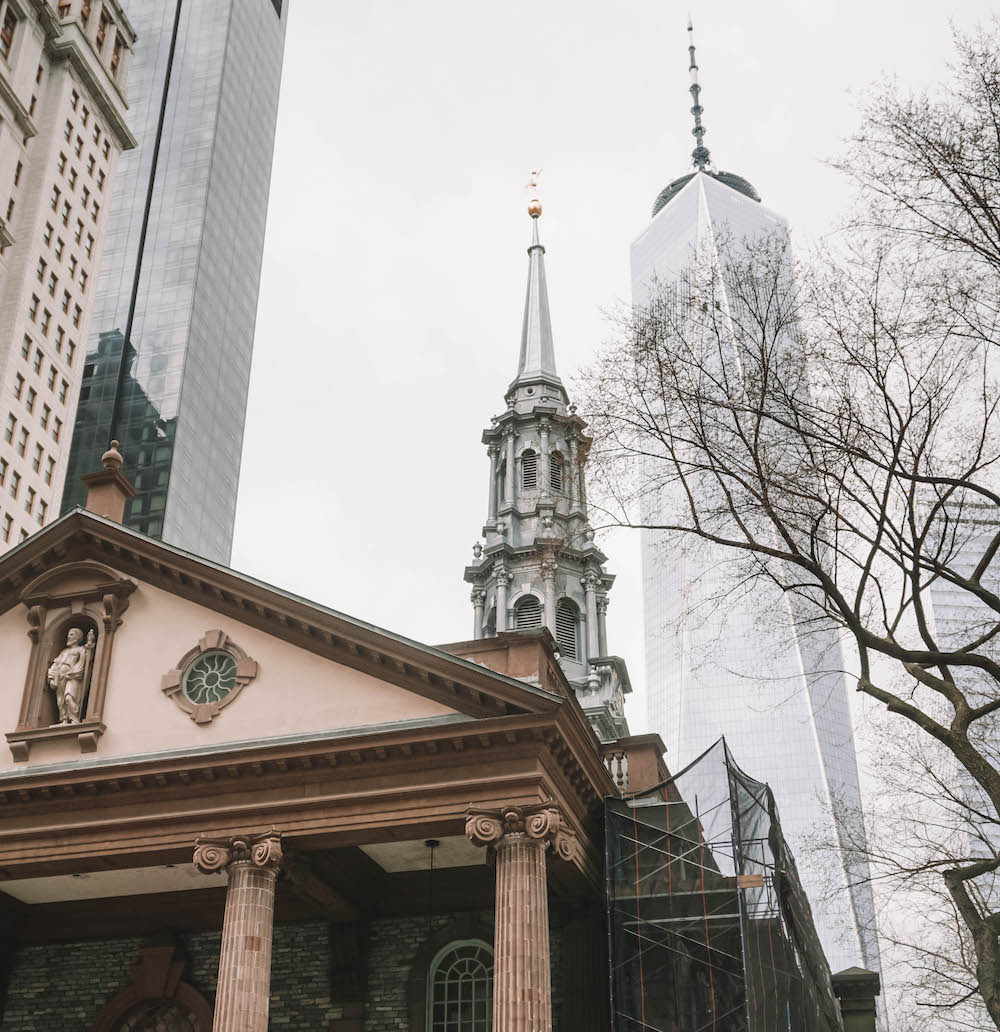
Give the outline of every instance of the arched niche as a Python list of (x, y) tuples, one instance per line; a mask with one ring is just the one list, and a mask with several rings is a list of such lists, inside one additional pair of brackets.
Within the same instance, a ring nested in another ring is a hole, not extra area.
[[(108, 675), (116, 633), (136, 584), (107, 566), (92, 560), (81, 560), (60, 565), (44, 572), (27, 585), (21, 593), (20, 600), (26, 609), (27, 633), (32, 645), (26, 672), (17, 728), (5, 736), (15, 761), (28, 760), (31, 745), (37, 741), (75, 737), (82, 752), (94, 752), (105, 729), (103, 718)], [(80, 723), (58, 724), (52, 692), (47, 689), (47, 674), (54, 657), (65, 647), (69, 631), (75, 627), (82, 631), (84, 641), (92, 631), (95, 640), (86, 680)]]

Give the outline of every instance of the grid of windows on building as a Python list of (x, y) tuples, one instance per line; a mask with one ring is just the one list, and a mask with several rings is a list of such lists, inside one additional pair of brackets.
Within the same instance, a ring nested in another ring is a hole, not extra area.
[[(286, 17), (270, 0), (184, 0), (175, 38), (176, 0), (131, 0), (128, 13), (147, 46), (136, 53), (130, 71), (134, 98), (130, 114), (140, 147), (123, 158), (118, 172), (121, 203), (110, 207), (108, 244), (94, 290), (95, 306), (62, 503), (63, 511), (86, 500), (80, 477), (96, 467), (112, 436), (120, 440), (124, 473), (138, 490), (124, 514), (128, 526), (210, 559), (227, 563), (230, 557), (263, 244)], [(161, 102), (166, 85), (163, 141), (197, 140), (197, 146), (161, 146), (147, 214), (146, 208)], [(173, 38), (177, 41), (168, 78), (168, 54)]]
[[(5, 219), (0, 222), (0, 343), (7, 413), (0, 416), (13, 426), (1, 445), (5, 483), (20, 503), (2, 512), (0, 545), (13, 545), (46, 522), (50, 506), (57, 512), (68, 455), (62, 427), (73, 406), (81, 372), (77, 349), (87, 331), (92, 302), (91, 279), (96, 275), (106, 226), (102, 205), (112, 192), (119, 153), (134, 142), (125, 122), (127, 71), (135, 33), (117, 0), (67, 0), (43, 17), (36, 6), (0, 0), (0, 77), (5, 88), (0, 91), (0, 188), (10, 185)], [(99, 11), (105, 25), (102, 39), (87, 18), (87, 8)], [(91, 43), (83, 52), (69, 44), (81, 30)]]

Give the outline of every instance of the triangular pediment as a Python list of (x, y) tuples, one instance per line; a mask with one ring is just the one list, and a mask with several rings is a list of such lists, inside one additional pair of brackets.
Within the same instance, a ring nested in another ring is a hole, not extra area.
[[(114, 636), (97, 748), (102, 756), (150, 753), (298, 735), (343, 733), (382, 726), (463, 721), (552, 711), (565, 700), (553, 693), (349, 617), (182, 552), (84, 511), (73, 511), (0, 559), (0, 640), (10, 668), (38, 666), (33, 676), (42, 677), (53, 657), (38, 650), (62, 648), (71, 613), (94, 610), (93, 626), (101, 639), (101, 599), (114, 597), (128, 603), (109, 608), (108, 633)], [(19, 676), (9, 677), (0, 706), (5, 733), (18, 725)], [(77, 746), (63, 737), (60, 744), (31, 740), (31, 762), (57, 762)], [(29, 617), (38, 624), (34, 639), (29, 638)]]

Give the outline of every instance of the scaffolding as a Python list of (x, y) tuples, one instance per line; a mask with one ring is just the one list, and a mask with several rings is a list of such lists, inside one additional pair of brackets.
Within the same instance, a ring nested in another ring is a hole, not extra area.
[(747, 776), (735, 764), (722, 738), (691, 765), (653, 789), (606, 801), (606, 874), (613, 1029), (622, 1032), (842, 1032), (840, 1013), (831, 987), (830, 972), (792, 856), (783, 838), (770, 787)]

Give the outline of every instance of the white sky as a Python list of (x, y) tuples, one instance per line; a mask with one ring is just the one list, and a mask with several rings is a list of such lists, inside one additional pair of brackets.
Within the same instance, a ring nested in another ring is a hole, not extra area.
[[(462, 572), (486, 515), (488, 462), (480, 438), (516, 369), (530, 233), (524, 187), (531, 167), (543, 167), (541, 236), (545, 245), (557, 364), (566, 386), (609, 332), (604, 312), (628, 296), (628, 244), (644, 228), (658, 190), (688, 169), (691, 148), (684, 6), (648, 0), (509, 0), (505, 3), (288, 0), (288, 31), (233, 558), (235, 568), (415, 639), (435, 644), (471, 637), (472, 611)], [(799, 241), (824, 231), (846, 207), (850, 188), (822, 162), (836, 152), (855, 120), (850, 93), (886, 72), (919, 86), (943, 76), (950, 52), (949, 19), (966, 28), (989, 16), (991, 4), (977, 0), (769, 0), (692, 0), (708, 145), (718, 166), (749, 178), (767, 204), (788, 218)], [(636, 690), (628, 710), (633, 732), (645, 730), (641, 590), (637, 534), (618, 532), (602, 542), (618, 577), (609, 608), (609, 649), (627, 658)]]

